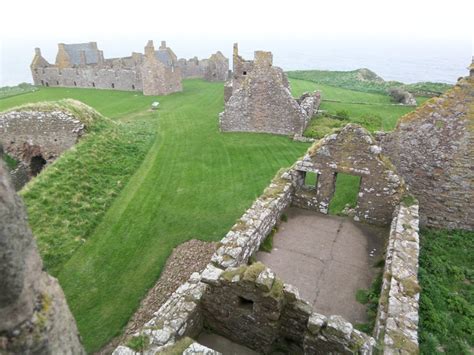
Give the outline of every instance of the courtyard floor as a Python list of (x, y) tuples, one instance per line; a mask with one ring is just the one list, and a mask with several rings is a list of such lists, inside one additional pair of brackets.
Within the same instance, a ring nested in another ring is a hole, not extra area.
[(382, 258), (385, 241), (388, 236), (388, 228), (382, 228), (355, 222), (350, 218), (324, 215), (316, 212), (291, 207), (287, 211), (288, 221), (280, 224), (278, 232), (273, 236), (273, 249), (271, 253), (261, 252), (257, 253), (257, 259), (265, 264), (275, 272), (283, 281), (297, 287), (301, 297), (309, 302), (313, 306), (313, 310), (324, 315), (340, 315), (352, 323), (363, 323), (367, 321), (366, 307), (355, 300), (357, 289), (365, 289), (369, 288), (378, 269), (373, 265)]

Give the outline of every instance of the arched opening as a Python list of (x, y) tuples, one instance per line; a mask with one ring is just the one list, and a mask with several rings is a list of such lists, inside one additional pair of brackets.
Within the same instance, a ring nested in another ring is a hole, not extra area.
[(96, 85), (95, 87), (95, 82), (92, 82), (92, 87), (94, 87), (95, 89)]
[(56, 84), (59, 85), (59, 81), (56, 81)]
[(77, 84), (75, 80), (74, 82), (74, 86), (77, 86)]
[(36, 155), (31, 158), (30, 165), (30, 170), (31, 176), (35, 176), (39, 174), (46, 164), (48, 162), (41, 156), (43, 155)]
[(115, 84), (113, 82), (111, 85), (112, 88), (115, 88)]
[(135, 85), (132, 84), (132, 90), (135, 90)]

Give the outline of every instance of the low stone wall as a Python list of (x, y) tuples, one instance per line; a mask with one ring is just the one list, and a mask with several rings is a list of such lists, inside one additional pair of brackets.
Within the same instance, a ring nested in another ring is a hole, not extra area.
[(263, 193), (244, 214), (221, 241), (221, 245), (212, 258), (213, 263), (223, 269), (230, 267), (235, 267), (248, 262), (249, 257), (255, 253), (263, 241), (268, 235), (276, 224), (283, 212), (291, 203), (294, 194), (294, 190), (291, 175), (286, 171), (280, 171)]
[(419, 239), (418, 230), (419, 218), (417, 201), (410, 206), (403, 201), (394, 213), (386, 255), (382, 289), (374, 333), (379, 343), (383, 345), (383, 354), (408, 354), (418, 353), (418, 324), (419, 296), (420, 288), (417, 277), (418, 272)]
[(261, 263), (255, 263), (249, 266), (245, 265), (224, 270), (211, 265), (202, 273), (202, 279), (208, 286), (202, 299), (201, 305), (205, 327), (233, 341), (244, 345), (266, 355), (275, 351), (285, 353), (326, 354), (330, 353), (345, 354), (371, 354), (375, 343), (374, 339), (353, 328), (351, 324), (339, 316), (326, 317), (312, 311), (311, 305), (300, 297), (297, 289), (281, 281), (274, 272)]

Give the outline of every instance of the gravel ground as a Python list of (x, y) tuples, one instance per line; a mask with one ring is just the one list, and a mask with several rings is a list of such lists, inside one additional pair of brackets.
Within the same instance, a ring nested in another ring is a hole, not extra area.
[(217, 243), (211, 243), (192, 239), (176, 247), (168, 259), (160, 277), (156, 284), (149, 290), (147, 294), (141, 302), (139, 307), (128, 323), (122, 335), (114, 339), (100, 351), (95, 354), (100, 355), (111, 354), (116, 347), (121, 343), (124, 338), (137, 332), (152, 316), (178, 287), (187, 280), (193, 272), (201, 272), (210, 261), (211, 257), (215, 251)]

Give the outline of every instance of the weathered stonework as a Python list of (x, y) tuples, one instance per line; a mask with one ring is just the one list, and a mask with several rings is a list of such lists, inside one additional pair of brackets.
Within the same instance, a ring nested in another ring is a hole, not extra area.
[[(367, 130), (357, 125), (349, 124), (342, 129), (339, 133), (330, 135), (313, 144), (304, 157), (293, 165), (295, 177), (296, 190), (293, 205), (303, 208), (315, 210), (326, 214), (331, 200), (334, 194), (337, 173), (342, 173), (359, 176), (361, 179), (354, 219), (377, 224), (389, 224), (391, 220), (393, 211), (398, 204), (405, 190), (403, 182), (398, 176), (387, 158), (381, 156), (381, 149), (376, 143)], [(317, 186), (310, 187), (304, 185), (305, 176), (307, 172), (317, 173)]]
[(229, 67), (229, 60), (219, 51), (205, 59), (199, 60), (196, 56), (188, 60), (184, 59), (178, 59), (178, 65), (182, 71), (183, 78), (201, 78), (207, 81), (226, 81), (228, 77)]
[(383, 353), (388, 355), (397, 354), (418, 354), (418, 321), (419, 299), (420, 287), (418, 281), (418, 267), (419, 243), (418, 226), (419, 222), (418, 213), (418, 205), (416, 201), (411, 201), (412, 205), (403, 202), (395, 211), (390, 233), (386, 254), (382, 288), (374, 333), (380, 344), (384, 344)]
[[(77, 116), (63, 106), (54, 104), (38, 105), (33, 104), (12, 109), (11, 111), (0, 113), (0, 140), (3, 144), (6, 152), (21, 163), (16, 170), (12, 171), (15, 186), (18, 190), (32, 177), (38, 174), (45, 165), (51, 163), (65, 151), (71, 148), (85, 132), (86, 126)], [(91, 109), (83, 104), (72, 100), (66, 100), (62, 102), (78, 110)]]
[(474, 77), (467, 77), (462, 79), (450, 90), (438, 98), (433, 98), (416, 110), (402, 117), (399, 121), (395, 131), (387, 134), (379, 134), (380, 145), (383, 149), (383, 153), (389, 157), (413, 193), (420, 202), (420, 213), (422, 225), (440, 228), (450, 228), (474, 230), (474, 202), (472, 196), (472, 189), (474, 178), (474, 171), (472, 167), (474, 159)]
[(177, 57), (164, 41), (156, 52), (154, 49), (153, 44), (150, 40), (145, 48), (145, 54), (133, 52), (130, 57), (104, 59), (103, 52), (97, 48), (97, 43), (93, 42), (77, 44), (59, 44), (56, 64), (52, 65), (42, 56), (39, 48), (35, 48), (35, 55), (30, 67), (35, 85), (48, 86), (94, 88), (131, 91), (143, 91), (145, 95), (165, 95), (182, 90), (181, 83), (181, 72), (178, 66)]
[(42, 270), (42, 263), (33, 237), (27, 223), (26, 213), (20, 199), (14, 191), (1, 157), (3, 151), (0, 145), (0, 298), (0, 354), (85, 354), (80, 341), (74, 319), (68, 308), (64, 295), (57, 281)]
[(304, 94), (298, 101), (293, 98), (289, 89), (289, 83), (285, 73), (281, 69), (272, 65), (273, 58), (271, 52), (256, 51), (254, 61), (248, 61), (239, 56), (237, 44), (234, 44), (233, 67), (233, 77), (225, 84), (225, 111), (219, 115), (220, 130), (225, 131), (237, 131), (260, 132), (289, 135), (296, 135), (301, 136), (303, 132), (320, 103), (320, 96), (318, 92)]

